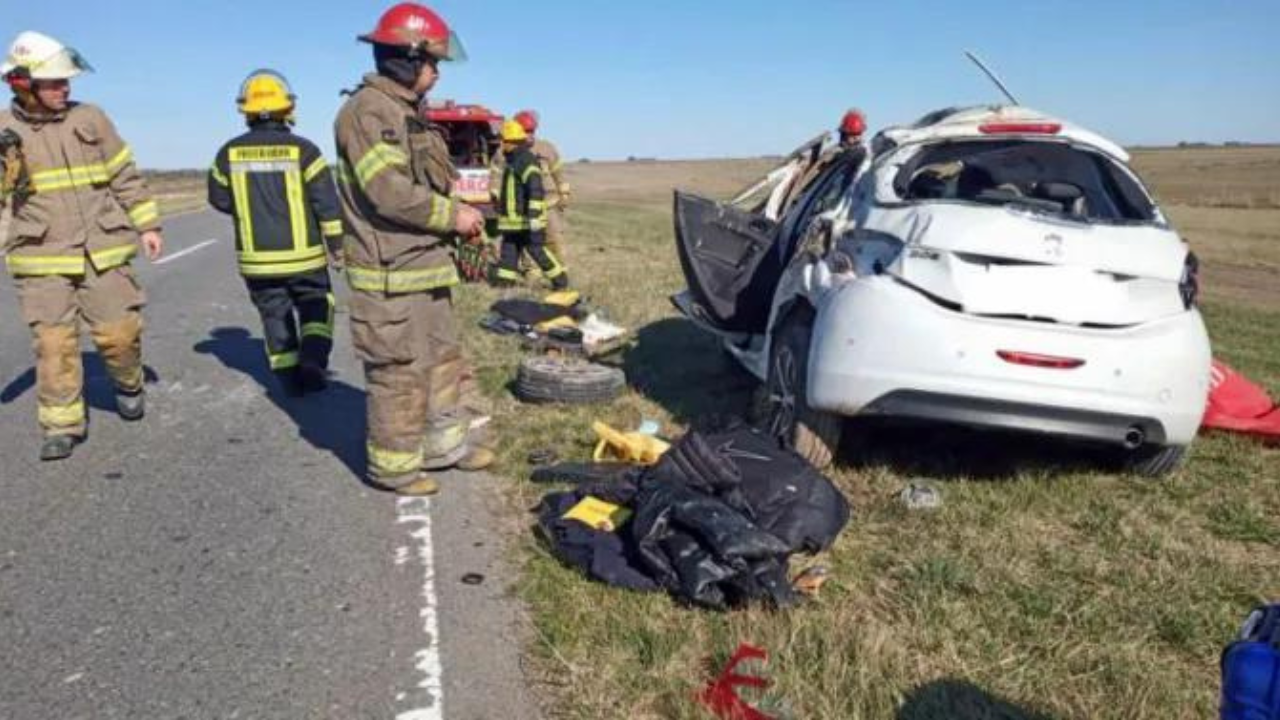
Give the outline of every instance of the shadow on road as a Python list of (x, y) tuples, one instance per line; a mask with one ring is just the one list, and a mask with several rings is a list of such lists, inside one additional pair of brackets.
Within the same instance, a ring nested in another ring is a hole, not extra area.
[(249, 376), (263, 387), (268, 398), (296, 424), (303, 439), (316, 448), (330, 452), (363, 482), (365, 475), (365, 456), (363, 445), (366, 432), (365, 392), (341, 381), (331, 380), (324, 393), (293, 399), (283, 393), (267, 363), (263, 341), (242, 328), (222, 327), (210, 331), (210, 337), (192, 347), (195, 352), (214, 356), (227, 367)]
[(896, 720), (1052, 720), (1050, 716), (1037, 712), (1027, 710), (995, 696), (965, 680), (943, 679), (923, 685), (910, 692), (896, 715)]
[[(113, 412), (116, 410), (114, 387), (103, 363), (97, 353), (82, 353), (82, 360), (84, 371), (84, 398), (89, 408)], [(36, 371), (34, 367), (30, 367), (12, 380), (0, 391), (0, 404), (8, 404), (14, 402), (36, 385)], [(149, 385), (159, 381), (159, 377), (153, 368), (144, 365), (144, 381)]]

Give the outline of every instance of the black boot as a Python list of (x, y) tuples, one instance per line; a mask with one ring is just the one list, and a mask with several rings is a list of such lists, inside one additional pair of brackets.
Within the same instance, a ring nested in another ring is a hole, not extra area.
[(316, 365), (301, 365), (298, 371), (298, 382), (302, 393), (314, 393), (324, 391), (327, 387), (327, 375), (324, 369)]

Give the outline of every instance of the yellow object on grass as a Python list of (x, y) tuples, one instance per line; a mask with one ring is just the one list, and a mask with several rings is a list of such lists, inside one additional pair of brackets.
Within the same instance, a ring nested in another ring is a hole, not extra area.
[(591, 496), (587, 496), (564, 514), (563, 518), (577, 520), (595, 529), (607, 532), (614, 532), (631, 517), (632, 512), (627, 508), (607, 502)]
[(580, 292), (575, 290), (562, 290), (550, 294), (544, 297), (542, 302), (546, 304), (561, 306), (566, 307), (570, 307), (578, 303), (581, 297)]
[(577, 322), (572, 318), (568, 316), (561, 316), (535, 325), (534, 329), (539, 332), (545, 333), (555, 328), (569, 327), (570, 328), (577, 327)]
[(655, 465), (661, 457), (670, 447), (669, 443), (653, 436), (638, 432), (625, 432), (619, 431), (604, 423), (598, 421), (593, 423), (592, 429), (600, 438), (593, 454), (594, 461), (616, 460), (641, 465)]

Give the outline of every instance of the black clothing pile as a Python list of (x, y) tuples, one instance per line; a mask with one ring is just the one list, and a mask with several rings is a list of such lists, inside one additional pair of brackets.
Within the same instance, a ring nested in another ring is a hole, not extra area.
[[(760, 601), (784, 608), (799, 599), (788, 581), (788, 560), (795, 553), (815, 553), (829, 548), (850, 519), (850, 504), (833, 484), (798, 455), (783, 448), (766, 433), (743, 427), (715, 433), (690, 432), (674, 445), (656, 466), (636, 469), (613, 480), (584, 483), (572, 491), (548, 493), (538, 508), (540, 532), (558, 558), (604, 583), (639, 590), (665, 589), (681, 600), (704, 608), (723, 609)], [(632, 510), (632, 517), (614, 532), (605, 532), (563, 515), (588, 495)]]

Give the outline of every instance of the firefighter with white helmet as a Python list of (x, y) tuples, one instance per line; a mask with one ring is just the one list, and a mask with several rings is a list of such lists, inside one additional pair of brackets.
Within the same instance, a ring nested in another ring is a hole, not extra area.
[(36, 360), (38, 420), (45, 437), (39, 454), (42, 460), (66, 459), (85, 436), (87, 427), (78, 326), (86, 324), (116, 389), (116, 410), (124, 420), (137, 421), (144, 416), (144, 382), (141, 348), (143, 293), (129, 265), (140, 245), (152, 261), (163, 251), (159, 209), (134, 162), (132, 152), (100, 107), (70, 101), (70, 80), (92, 69), (77, 51), (46, 35), (28, 31), (16, 36), (0, 71), (14, 95), (10, 109), (0, 113), (0, 147), (4, 147), (4, 180), (0, 187), (0, 200), (13, 208), (6, 245), (6, 266), (15, 279), (23, 317), (33, 332)]
[(340, 259), (343, 228), (341, 209), (328, 165), (316, 145), (293, 131), (296, 98), (285, 78), (271, 69), (256, 70), (243, 81), (236, 103), (250, 130), (226, 143), (216, 155), (208, 174), (208, 203), (235, 219), (237, 256), (252, 301), (261, 316), (268, 362), (287, 395), (296, 396), (321, 390), (327, 385), (327, 367), (332, 346), (334, 303), (328, 270), (328, 254)]
[(444, 138), (418, 113), (421, 101), (439, 78), (439, 63), (466, 57), (459, 40), (441, 16), (417, 3), (400, 3), (384, 13), (373, 31), (358, 38), (372, 45), (376, 72), (368, 75), (343, 106), (334, 124), (339, 164), (339, 191), (349, 232), (345, 251), (353, 342), (365, 368), (368, 409), (368, 471), (370, 482), (404, 495), (429, 495), (438, 491), (438, 483), (427, 471), (452, 467), (465, 470), (481, 469), (493, 461), (493, 453), (475, 442), (459, 399), (459, 381), (463, 363), (452, 306), (451, 287), (459, 282), (452, 250), (458, 239), (479, 236), (485, 227), (482, 213), (452, 196), (456, 174)]

